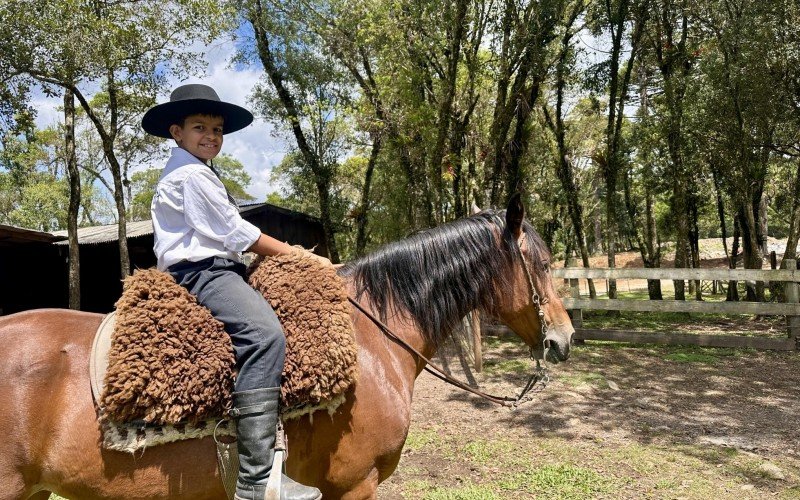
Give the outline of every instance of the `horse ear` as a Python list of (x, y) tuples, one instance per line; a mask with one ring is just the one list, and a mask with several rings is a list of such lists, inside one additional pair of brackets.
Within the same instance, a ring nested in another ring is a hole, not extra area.
[(509, 201), (506, 213), (506, 223), (508, 228), (515, 239), (518, 239), (522, 231), (522, 223), (524, 219), (525, 213), (524, 207), (521, 201), (521, 197), (520, 193), (515, 193)]
[(481, 209), (473, 202), (470, 210), (471, 210), (470, 215), (474, 215), (482, 211), (481, 210)]

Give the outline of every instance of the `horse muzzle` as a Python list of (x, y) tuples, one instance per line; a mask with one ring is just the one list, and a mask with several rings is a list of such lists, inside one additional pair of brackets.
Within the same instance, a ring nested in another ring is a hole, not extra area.
[(545, 353), (545, 360), (554, 364), (568, 360), (570, 354), (571, 334), (567, 335), (563, 335), (557, 331), (552, 333), (548, 333), (544, 341)]

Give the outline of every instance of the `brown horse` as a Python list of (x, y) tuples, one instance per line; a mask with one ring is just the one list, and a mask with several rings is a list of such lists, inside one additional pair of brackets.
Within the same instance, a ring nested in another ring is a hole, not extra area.
[[(0, 319), (0, 500), (32, 498), (45, 500), (51, 491), (72, 499), (224, 499), (225, 495), (218, 475), (213, 441), (209, 438), (161, 445), (135, 455), (101, 449), (99, 431), (89, 383), (88, 359), (93, 336), (103, 316), (66, 310), (33, 310)], [(352, 295), (378, 315), (396, 334), (429, 358), (467, 312), (479, 308), (504, 322), (532, 347), (549, 344), (550, 360), (566, 360), (573, 328), (547, 273), (549, 251), (530, 225), (523, 220), (523, 208), (516, 199), (505, 212), (489, 211), (411, 236), (345, 267), (340, 271)], [(333, 416), (323, 412), (288, 422), (286, 428), (290, 446), (286, 472), (296, 480), (319, 487), (327, 498), (367, 499), (376, 497), (377, 486), (395, 470), (408, 432), (414, 382), (425, 364), (407, 349), (386, 337), (369, 319), (354, 309), (352, 315), (359, 349), (360, 379)], [(524, 267), (528, 266), (533, 286), (541, 297), (547, 332), (545, 340)]]

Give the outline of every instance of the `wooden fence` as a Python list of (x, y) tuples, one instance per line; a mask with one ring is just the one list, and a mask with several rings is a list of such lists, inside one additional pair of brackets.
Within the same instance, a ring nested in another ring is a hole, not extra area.
[[(565, 307), (570, 311), (576, 332), (574, 338), (586, 340), (607, 340), (624, 342), (717, 347), (747, 347), (759, 349), (786, 350), (800, 349), (800, 306), (798, 292), (800, 273), (794, 260), (787, 259), (783, 264), (784, 269), (753, 270), (747, 269), (684, 269), (664, 268), (654, 269), (636, 268), (603, 269), (570, 267), (552, 270), (553, 277), (569, 280), (572, 297), (563, 299)], [(785, 316), (787, 320), (787, 336), (783, 338), (771, 338), (725, 335), (687, 334), (664, 332), (649, 332), (584, 328), (582, 322), (582, 310), (704, 313), (736, 315), (745, 314), (765, 316), (778, 315)], [(579, 279), (642, 279), (659, 280), (784, 282), (785, 303), (742, 302), (716, 302), (706, 301), (590, 299), (580, 296)]]

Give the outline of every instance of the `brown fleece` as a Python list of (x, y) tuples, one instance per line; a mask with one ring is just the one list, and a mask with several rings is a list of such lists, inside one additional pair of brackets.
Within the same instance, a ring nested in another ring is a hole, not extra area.
[(220, 415), (231, 405), (231, 389), (234, 378), (234, 357), (231, 343), (222, 323), (213, 318), (209, 310), (197, 303), (195, 298), (168, 274), (154, 269), (138, 270), (125, 280), (123, 294), (116, 304), (117, 315), (101, 403), (106, 415), (114, 421), (125, 422), (140, 420), (156, 424), (173, 424), (184, 421), (194, 422)]
[[(125, 281), (123, 294), (117, 303), (117, 317), (101, 404), (107, 417), (116, 422), (144, 421), (155, 424), (174, 424), (188, 421), (192, 423), (222, 415), (230, 407), (234, 376), (234, 359), (230, 339), (219, 321), (167, 273), (151, 269), (137, 272)], [(257, 261), (251, 267), (250, 284), (262, 293), (272, 305), (283, 326), (287, 338), (282, 390), (284, 408), (314, 406), (342, 395), (357, 379), (356, 347), (347, 296), (343, 283), (334, 270), (298, 253)]]
[(249, 280), (251, 286), (262, 293), (272, 306), (283, 326), (287, 341), (286, 355), (283, 373), (282, 394), (284, 405), (289, 408), (330, 400), (344, 393), (357, 378), (357, 351), (350, 314), (350, 308), (343, 282), (332, 267), (322, 265), (317, 260), (295, 253), (256, 261), (251, 268)]

